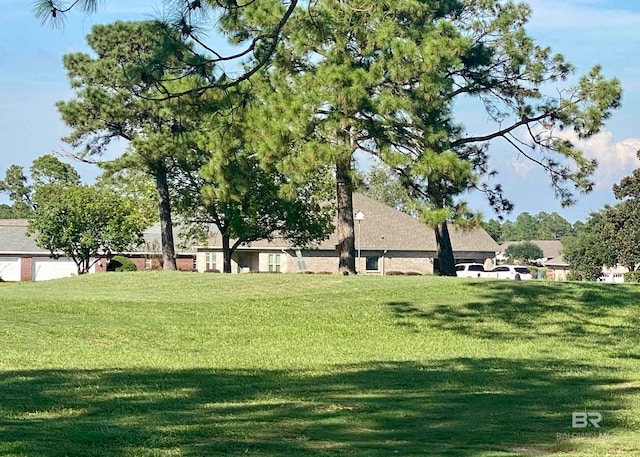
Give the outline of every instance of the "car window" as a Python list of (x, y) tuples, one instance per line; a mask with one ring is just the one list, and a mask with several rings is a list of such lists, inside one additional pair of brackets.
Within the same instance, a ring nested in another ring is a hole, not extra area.
[(502, 272), (509, 271), (509, 268), (507, 267), (497, 267), (492, 270), (494, 272)]
[(470, 265), (469, 267), (469, 271), (484, 271), (484, 269), (482, 265)]
[(458, 265), (455, 267), (456, 271), (463, 271), (465, 270), (465, 266), (463, 265)]
[(531, 273), (529, 269), (524, 267), (518, 267), (514, 268), (517, 273), (525, 274), (529, 274)]

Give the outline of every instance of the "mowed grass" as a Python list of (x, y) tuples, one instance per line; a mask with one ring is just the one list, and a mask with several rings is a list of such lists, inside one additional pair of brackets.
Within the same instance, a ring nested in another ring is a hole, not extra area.
[[(144, 272), (94, 275), (41, 283), (0, 284), (0, 456), (480, 456), (487, 457), (533, 455), (573, 456), (640, 455), (640, 289), (633, 285), (483, 281), (422, 277), (346, 277), (315, 275), (222, 275), (183, 273)], [(599, 412), (603, 418), (599, 428), (572, 428), (572, 412)]]

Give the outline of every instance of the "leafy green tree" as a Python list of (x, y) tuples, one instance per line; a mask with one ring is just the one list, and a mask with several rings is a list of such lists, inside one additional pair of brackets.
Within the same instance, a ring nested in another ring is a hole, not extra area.
[(640, 169), (636, 169), (631, 175), (623, 178), (620, 183), (613, 186), (614, 195), (620, 202), (612, 207), (608, 206), (603, 210), (606, 223), (602, 235), (607, 245), (613, 247), (616, 253), (616, 261), (634, 271), (640, 262), (640, 224)]
[[(163, 262), (164, 269), (175, 270), (176, 266), (169, 183), (172, 171), (179, 159), (194, 152), (183, 135), (184, 127), (181, 121), (186, 110), (191, 109), (190, 98), (159, 100), (151, 99), (159, 94), (157, 88), (140, 66), (155, 58), (163, 48), (165, 41), (169, 37), (162, 26), (154, 22), (117, 22), (110, 25), (96, 25), (86, 39), (97, 57), (82, 53), (64, 55), (64, 62), (72, 87), (76, 92), (74, 100), (57, 102), (57, 106), (65, 123), (73, 130), (64, 140), (74, 147), (81, 148), (80, 156), (100, 156), (114, 140), (124, 140), (128, 146), (123, 156), (110, 163), (101, 163), (107, 173), (116, 173), (123, 170), (138, 170), (150, 176), (155, 185), (158, 216), (160, 220)], [(172, 62), (179, 64), (173, 56), (166, 56), (162, 63), (167, 65)]]
[(502, 226), (499, 220), (494, 219), (490, 219), (485, 222), (484, 221), (482, 225), (484, 229), (496, 242), (500, 242), (502, 237)]
[[(194, 92), (201, 93), (208, 90), (224, 91), (248, 79), (269, 63), (278, 42), (282, 28), (298, 4), (298, 0), (256, 0), (247, 2), (202, 0), (165, 0), (164, 18), (157, 23), (168, 31), (170, 39), (164, 41), (154, 52), (154, 57), (143, 66), (146, 80), (153, 83), (167, 98)], [(35, 0), (34, 11), (40, 21), (58, 26), (72, 9), (79, 9), (85, 13), (94, 13), (102, 4), (97, 0)], [(213, 33), (229, 37), (232, 46), (219, 49), (211, 47), (209, 37)], [(175, 78), (199, 74), (198, 86), (178, 87), (172, 84)], [(239, 15), (258, 16), (265, 25), (258, 28), (255, 21), (252, 27), (243, 27), (238, 21)], [(177, 57), (177, 64), (166, 61), (166, 55)], [(244, 69), (231, 73), (227, 72), (229, 67)], [(191, 47), (183, 48), (183, 41), (191, 43)], [(179, 75), (174, 74), (177, 67), (182, 70)]]
[(541, 212), (535, 216), (538, 221), (538, 226), (535, 239), (546, 240), (559, 240), (566, 236), (572, 235), (573, 229), (572, 225), (564, 218), (556, 212), (551, 213)]
[(201, 231), (203, 224), (214, 224), (221, 236), (225, 273), (230, 273), (232, 255), (241, 244), (265, 239), (270, 240), (277, 236), (287, 240), (301, 247), (326, 238), (333, 229), (331, 206), (326, 204), (328, 193), (332, 180), (318, 170), (318, 177), (303, 186), (292, 189), (284, 175), (274, 168), (262, 166), (249, 146), (250, 142), (247, 137), (246, 117), (250, 115), (254, 104), (259, 102), (245, 100), (243, 104), (234, 108), (232, 121), (219, 112), (204, 114), (199, 125), (198, 143), (204, 152), (191, 158), (205, 162), (200, 166), (183, 166), (181, 179), (177, 179), (174, 188), (176, 207), (183, 220), (195, 229), (195, 234)]
[(563, 241), (563, 257), (570, 265), (572, 275), (575, 279), (582, 280), (597, 280), (602, 271), (602, 266), (611, 266), (617, 263), (617, 254), (614, 246), (607, 241), (604, 234), (607, 230), (608, 223), (605, 214), (605, 210), (600, 212), (592, 213), (582, 229), (573, 236), (566, 237)]
[(36, 187), (44, 185), (60, 183), (71, 184), (80, 184), (80, 177), (76, 170), (70, 165), (61, 161), (54, 156), (49, 154), (36, 158), (32, 163), (30, 170), (30, 178), (26, 175), (22, 166), (16, 165), (12, 165), (7, 169), (4, 180), (0, 181), (0, 192), (8, 193), (13, 203), (12, 209), (14, 214), (20, 217), (27, 217), (35, 208), (35, 203), (33, 200), (33, 194)]
[(525, 242), (509, 245), (505, 251), (505, 254), (510, 258), (514, 259), (523, 260), (527, 262), (531, 262), (535, 260), (543, 257), (543, 253), (540, 247), (533, 243), (529, 241), (523, 241)]
[(415, 215), (411, 208), (412, 198), (406, 188), (392, 171), (382, 164), (376, 164), (360, 176), (356, 175), (357, 189), (365, 195), (400, 211)]
[[(441, 249), (440, 261), (444, 274), (454, 274), (451, 248), (445, 221), (454, 220), (463, 222), (476, 220), (465, 204), (455, 198), (473, 187), (485, 193), (496, 209), (510, 209), (511, 205), (503, 196), (500, 186), (490, 187), (485, 180), (494, 173), (489, 169), (487, 142), (501, 138), (510, 142), (518, 153), (548, 170), (554, 190), (565, 205), (574, 202), (570, 186), (586, 192), (592, 188), (589, 178), (596, 166), (572, 144), (554, 132), (572, 127), (582, 138), (597, 133), (619, 101), (621, 92), (618, 80), (605, 80), (596, 66), (573, 87), (559, 90), (556, 97), (548, 96), (548, 84), (568, 78), (574, 68), (561, 57), (534, 43), (524, 29), (531, 12), (527, 5), (494, 1), (472, 2), (418, 2), (411, 0), (362, 4), (348, 1), (321, 0), (299, 11), (288, 21), (278, 55), (269, 74), (272, 94), (269, 111), (262, 119), (262, 123), (269, 121), (273, 136), (282, 140), (278, 149), (269, 140), (262, 155), (273, 159), (279, 149), (282, 162), (289, 173), (309, 176), (319, 164), (334, 164), (337, 183), (338, 230), (341, 272), (347, 273), (355, 271), (354, 221), (351, 195), (354, 188), (353, 156), (357, 150), (371, 153), (395, 172), (414, 197), (421, 218), (434, 227)], [(471, 135), (453, 119), (452, 105), (463, 98), (480, 100), (495, 123), (494, 131)], [(257, 17), (242, 18), (248, 23), (259, 21)], [(303, 144), (295, 144), (295, 134)]]
[(84, 185), (56, 183), (36, 186), (34, 197), (35, 209), (29, 216), (28, 234), (34, 235), (39, 247), (49, 250), (51, 258), (70, 257), (75, 262), (78, 274), (85, 274), (102, 257), (109, 257), (114, 253), (123, 251), (142, 242), (142, 231), (147, 223), (141, 217), (134, 203), (120, 197), (114, 192), (107, 189)]

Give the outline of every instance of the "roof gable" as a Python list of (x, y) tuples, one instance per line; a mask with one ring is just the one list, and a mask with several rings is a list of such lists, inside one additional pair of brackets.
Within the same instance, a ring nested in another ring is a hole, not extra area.
[[(364, 250), (425, 251), (436, 251), (437, 249), (434, 230), (416, 218), (359, 193), (353, 193), (353, 208), (354, 214), (361, 212), (364, 216), (362, 220), (355, 220), (355, 228), (356, 248)], [(497, 252), (498, 244), (480, 227), (464, 230), (450, 225), (449, 229), (452, 245), (454, 251)], [(282, 238), (274, 237), (273, 241), (263, 240), (249, 243), (249, 247), (256, 249), (290, 249), (296, 247)], [(339, 241), (335, 230), (327, 240), (321, 242), (314, 246), (319, 249), (334, 251)], [(208, 241), (208, 247), (219, 248), (221, 244), (221, 235), (215, 231), (210, 234)], [(338, 223), (336, 217), (334, 224)]]

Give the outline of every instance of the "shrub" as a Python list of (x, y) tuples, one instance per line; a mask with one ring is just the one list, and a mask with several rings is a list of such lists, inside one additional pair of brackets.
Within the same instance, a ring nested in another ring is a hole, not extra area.
[(222, 272), (218, 269), (209, 269), (205, 270), (205, 273), (220, 273)]
[(413, 271), (409, 271), (405, 273), (405, 275), (410, 276), (419, 276), (423, 275), (419, 272)]
[(631, 271), (624, 274), (624, 282), (639, 283), (640, 283), (640, 271)]
[(542, 258), (543, 253), (540, 247), (529, 241), (525, 241), (520, 243), (511, 245), (506, 248), (505, 253), (509, 258), (516, 259), (522, 259), (526, 261), (532, 261), (536, 259)]
[(386, 275), (394, 276), (399, 275), (404, 275), (404, 272), (398, 271), (390, 271), (386, 272)]
[(110, 259), (109, 263), (107, 266), (107, 271), (119, 272), (132, 271), (137, 271), (137, 268), (134, 262), (130, 259), (124, 256), (116, 255)]

